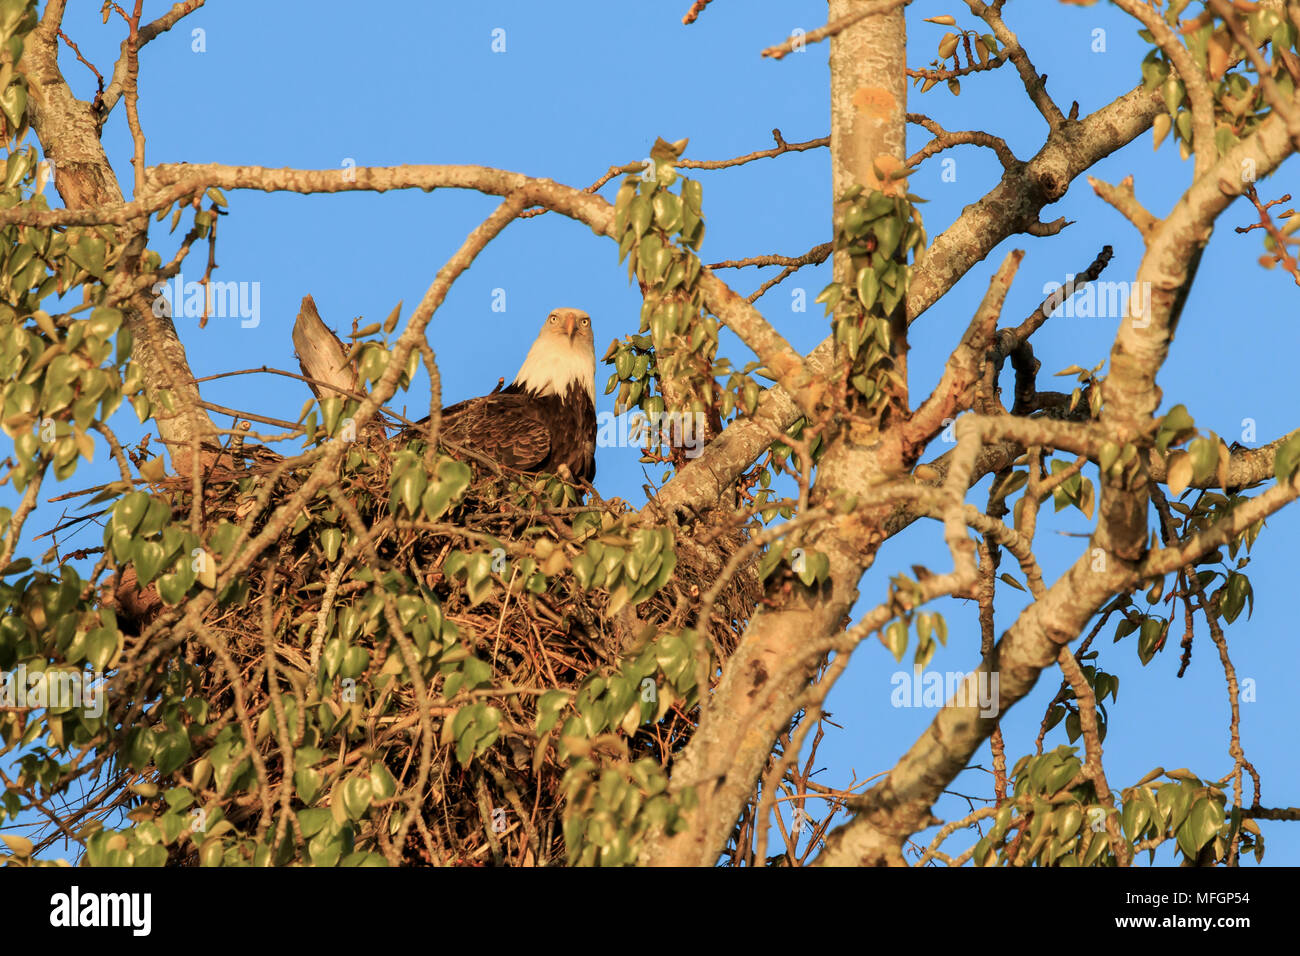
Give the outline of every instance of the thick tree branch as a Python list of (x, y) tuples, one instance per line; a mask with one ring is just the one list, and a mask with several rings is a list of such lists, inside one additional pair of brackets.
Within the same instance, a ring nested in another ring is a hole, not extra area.
[[(596, 234), (613, 237), (613, 207), (600, 197), (548, 180), (482, 166), (411, 166), (349, 169), (345, 177), (340, 170), (301, 170), (213, 165), (162, 165), (149, 170), (149, 185), (168, 195), (188, 195), (214, 185), (223, 189), (255, 189), (304, 193), (321, 193), (419, 188), (428, 191), (439, 188), (466, 188), (498, 196), (522, 192), (532, 204), (541, 205), (588, 225)], [(704, 267), (698, 280), (709, 309), (750, 347), (783, 387), (801, 401), (815, 403), (819, 393), (805, 370), (803, 359), (754, 307)]]
[(1134, 426), (1146, 421), (1159, 405), (1161, 394), (1154, 381), (1167, 355), (1192, 265), (1208, 240), (1217, 216), (1259, 176), (1267, 175), (1292, 152), (1286, 123), (1276, 115), (1268, 117), (1253, 134), (1241, 141), (1192, 184), (1168, 216), (1154, 230), (1136, 277), (1138, 290), (1151, 289), (1151, 304), (1148, 315), (1140, 308), (1120, 325), (1110, 357), (1110, 373), (1103, 386), (1105, 398), (1103, 421), (1121, 421)]
[(984, 364), (1005, 299), (1024, 253), (1013, 249), (990, 281), (989, 288), (961, 340), (947, 362), (939, 382), (931, 394), (909, 418), (904, 427), (906, 439), (918, 445), (926, 444), (962, 411), (969, 409), (974, 399), (974, 387), (980, 379)]

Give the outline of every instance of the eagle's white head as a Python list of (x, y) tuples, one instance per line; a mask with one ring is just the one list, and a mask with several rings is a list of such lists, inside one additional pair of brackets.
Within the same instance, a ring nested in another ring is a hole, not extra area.
[(570, 387), (576, 384), (586, 391), (595, 407), (595, 365), (594, 338), (590, 317), (582, 310), (571, 308), (557, 308), (549, 314), (514, 380), (515, 384), (528, 391), (541, 395), (565, 395)]

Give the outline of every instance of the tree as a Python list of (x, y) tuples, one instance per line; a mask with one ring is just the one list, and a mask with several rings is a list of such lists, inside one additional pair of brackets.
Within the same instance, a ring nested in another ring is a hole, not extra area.
[[(1243, 849), (1263, 850), (1255, 818), (1300, 816), (1246, 801), (1234, 671), (1223, 631), (1253, 599), (1243, 563), (1266, 518), (1300, 495), (1300, 431), (1246, 449), (1200, 432), (1183, 404), (1163, 413), (1157, 381), (1214, 224), (1239, 196), (1254, 204), (1268, 260), (1299, 278), (1292, 217), (1256, 189), (1300, 144), (1300, 3), (1210, 1), (1201, 12), (1116, 0), (1153, 45), (1135, 88), (1089, 116), (1059, 105), (995, 2), (930, 20), (949, 29), (928, 68), (905, 66), (905, 0), (830, 0), (828, 24), (763, 52), (774, 59), (823, 40), (830, 42), (830, 137), (720, 161), (694, 160), (680, 139), (582, 189), (487, 166), (351, 167), (322, 171), (195, 163), (147, 165), (138, 104), (139, 50), (203, 4), (179, 2), (154, 22), (106, 3), (103, 16), (126, 22), (121, 58), (91, 104), (76, 98), (57, 61), (65, 4), (0, 0), (0, 98), (10, 150), (4, 191), (3, 425), (14, 446), (7, 477), (22, 496), (0, 548), (0, 666), (29, 668), (41, 696), (0, 716), (13, 774), (5, 811), (45, 817), (39, 847), (70, 839), (92, 863), (627, 863), (695, 865), (766, 862), (768, 825), (783, 780), (807, 796), (808, 777), (792, 771), (854, 649), (873, 636), (924, 666), (949, 628), (933, 605), (948, 596), (977, 602), (982, 658), (909, 751), (867, 793), (825, 792), (845, 822), (817, 834), (821, 864), (903, 864), (903, 842), (932, 825), (934, 803), (987, 739), (994, 752), (994, 801), (941, 829), (924, 857), (952, 862), (1129, 865), (1136, 852), (1174, 840), (1188, 863), (1235, 863)], [(452, 285), (511, 222), (543, 213), (573, 218), (614, 243), (642, 297), (641, 326), (608, 349), (617, 404), (651, 424), (645, 458), (670, 464), (673, 476), (636, 511), (551, 476), (511, 476), (468, 449), (439, 444), (440, 376), (425, 333)], [(307, 193), (462, 188), (502, 198), (439, 271), (418, 305), (332, 342), (306, 298), (295, 339), (313, 398), (295, 421), (241, 411), (231, 429), (213, 421), (159, 287), (206, 241), (209, 288), (226, 193), (248, 189)], [(1142, 207), (1133, 182), (1091, 185), (1141, 233), (1146, 252), (1125, 294), (1107, 371), (1075, 367), (1072, 393), (1040, 392), (1032, 339), (1078, 293), (1092, 296), (1112, 256), (1108, 247), (1018, 325), (1001, 316), (1023, 252), (1006, 255), (927, 396), (910, 394), (910, 329), (1007, 237), (1055, 237), (1069, 224), (1039, 218), (1082, 174), (1149, 131), (1174, 137), (1192, 168), (1182, 198), (1163, 219)], [(1113, 791), (1102, 764), (1106, 698), (1118, 690), (1090, 643), (1111, 621), (1147, 661), (1168, 642), (1162, 596), (1185, 610), (1187, 655), (1199, 615), (1219, 653), (1230, 697), (1232, 774), (1217, 782), (1177, 769)], [(832, 168), (831, 239), (802, 256), (701, 263), (705, 194), (694, 173), (828, 145)], [(93, 490), (105, 528), (99, 555), (47, 553), (43, 570), (14, 555), (48, 473), (63, 481), (95, 448), (94, 431), (113, 453), (121, 480)], [(952, 132), (907, 108), (908, 80), (954, 94), (995, 70), (1014, 71), (1048, 130), (1028, 161), (992, 132)], [(782, 277), (830, 257), (827, 340), (802, 356), (757, 305), (764, 290), (742, 299), (718, 274), (727, 267), (782, 264)], [(1005, 172), (996, 186), (930, 239), (906, 179), (930, 160), (964, 144), (993, 150)], [(940, 521), (952, 570), (894, 575), (885, 601), (860, 607), (859, 583), (889, 540), (921, 517)], [(998, 721), (1055, 666), (1063, 682), (1043, 721), (1084, 745), (1029, 752), (1009, 770)], [(1072, 565), (1049, 585), (1035, 557), (1038, 513), (1048, 497), (1095, 522)], [(127, 202), (98, 134), (120, 101), (133, 137), (133, 191)], [(1015, 558), (1033, 600), (999, 637), (992, 617), (1003, 551)], [(156, 429), (170, 460), (122, 443), (108, 422), (124, 399)], [(416, 429), (387, 405), (423, 369), (430, 379), (430, 423)], [(61, 699), (86, 670), (108, 672), (106, 710)], [(43, 149), (65, 208), (48, 209), (30, 132)], [(149, 245), (167, 216), (189, 228), (169, 258)], [(945, 840), (990, 818), (993, 828), (960, 853), (944, 853)], [(755, 356), (739, 367), (718, 352), (724, 326)], [(50, 804), (81, 780), (103, 784), (70, 810)], [(254, 419), (286, 430), (245, 446)], [(909, 122), (934, 138), (907, 156)], [(1016, 383), (1008, 408), (998, 382), (1008, 360)], [(33, 842), (6, 837), (17, 860), (33, 856)], [(687, 455), (687, 434), (709, 440), (697, 459)], [(969, 503), (977, 482), (993, 477), (985, 502)], [(303, 447), (285, 456), (265, 446), (292, 439)]]

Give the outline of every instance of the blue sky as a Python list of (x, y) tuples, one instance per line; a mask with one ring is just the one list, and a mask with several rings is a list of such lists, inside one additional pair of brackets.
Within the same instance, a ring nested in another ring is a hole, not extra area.
[[(644, 4), (401, 3), (377, 15), (342, 2), (212, 3), (145, 48), (141, 58), (141, 112), (150, 162), (208, 162), (341, 170), (346, 164), (477, 163), (586, 186), (611, 166), (644, 158), (656, 136), (690, 139), (688, 157), (717, 160), (769, 147), (774, 126), (791, 142), (824, 136), (828, 128), (826, 43), (774, 63), (758, 51), (825, 20), (824, 1), (716, 0), (690, 28), (679, 22), (690, 0)], [(233, 319), (177, 322), (196, 376), (264, 365), (297, 371), (289, 333), (302, 295), (312, 293), (326, 322), (344, 331), (355, 316), (380, 321), (400, 298), (409, 314), (439, 267), (498, 200), (449, 191), (304, 197), (239, 192), (220, 226), (217, 279), (260, 284), (260, 316), (254, 328)], [(598, 354), (611, 339), (636, 330), (640, 300), (611, 244), (580, 224), (550, 214), (511, 225), (459, 280), (429, 328), (448, 402), (490, 390), (499, 376), (512, 377), (547, 311), (560, 305), (581, 307), (593, 316)], [(1287, 274), (1259, 269), (1260, 240), (1231, 231), (1254, 220), (1253, 209), (1239, 200), (1219, 223), (1160, 381), (1168, 405), (1185, 402), (1199, 425), (1234, 440), (1249, 417), (1262, 443), (1295, 426), (1296, 288)], [(1217, 778), (1229, 772), (1226, 689), (1215, 652), (1202, 625), (1191, 669), (1178, 681), (1176, 647), (1141, 668), (1132, 639), (1112, 647), (1108, 631), (1095, 643), (1105, 668), (1123, 679), (1104, 752), (1112, 789), (1132, 783), (1159, 764)], [(1270, 520), (1249, 566), (1257, 604), (1227, 632), (1239, 676), (1256, 681), (1256, 701), (1242, 704), (1242, 743), (1264, 779), (1265, 806), (1300, 804), (1291, 701), (1300, 658), (1290, 606), (1300, 521), (1294, 509)], [(1002, 257), (1012, 248), (1027, 249), (1003, 322), (1016, 323), (1042, 300), (1044, 284), (1082, 270), (1106, 243), (1116, 249), (1107, 280), (1132, 280), (1142, 253), (1136, 231), (1080, 180), (1043, 217), (1076, 221), (1056, 238), (1006, 240), (912, 328), (912, 393), (927, 393)], [(814, 150), (702, 175), (707, 232), (701, 254), (706, 262), (767, 253), (800, 254), (829, 237), (829, 154)], [(1146, 45), (1116, 9), (1021, 1), (1005, 12), (1063, 109), (1076, 99), (1085, 115), (1133, 86)], [(890, 676), (901, 668), (875, 641), (863, 645), (827, 704), (836, 722), (819, 752), (820, 782), (837, 787), (887, 769), (927, 726), (934, 711), (892, 708)], [(983, 129), (1004, 137), (1022, 160), (1034, 155), (1047, 130), (1010, 67), (964, 81), (956, 99), (941, 84), (908, 103), (951, 129)], [(941, 178), (941, 159), (928, 162), (910, 179), (932, 237), (1000, 179), (1001, 169), (989, 151), (966, 147), (942, 155), (955, 159), (955, 180)], [(1156, 153), (1145, 136), (1091, 171), (1111, 183), (1133, 174), (1140, 199), (1158, 216), (1172, 207), (1192, 171), (1169, 141)], [(1117, 319), (1061, 317), (1033, 339), (1045, 375), (1072, 364), (1090, 367), (1107, 358)], [(305, 385), (260, 374), (207, 383), (209, 401), (292, 420), (308, 395)], [(794, 289), (813, 297), (830, 278), (827, 266), (804, 270), (760, 300), (763, 313), (805, 352), (828, 333), (820, 308), (792, 311)], [(926, 521), (889, 542), (862, 583), (864, 603), (882, 600), (889, 576), (916, 562), (946, 570), (949, 561), (938, 526)], [(102, 25), (95, 4), (72, 4), (64, 29), (107, 75), (123, 34), (118, 20)], [(1037, 544), (1048, 582), (1075, 559), (1087, 522), (1076, 510), (1049, 517), (1046, 509)], [(1039, 721), (1059, 682), (1051, 672), (1004, 720), (1009, 763), (1032, 749)], [(600, 492), (639, 503), (646, 478), (632, 448), (601, 448), (598, 459)], [(968, 671), (979, 659), (975, 609), (947, 603), (950, 639), (929, 667)], [(945, 29), (920, 19), (952, 11), (964, 28), (980, 26), (955, 3), (915, 2), (910, 11), (909, 64), (926, 65)], [(128, 195), (130, 141), (121, 104), (104, 129), (103, 140)], [(1263, 822), (1269, 864), (1300, 863), (1300, 830)], [(52, 495), (114, 478), (102, 452)], [(64, 72), (87, 100), (95, 93), (91, 74), (65, 49)], [(986, 772), (969, 770), (952, 790), (985, 797), (992, 789)], [(999, 634), (1026, 602), (1008, 589), (997, 606)], [(1293, 188), (1294, 159), (1260, 189), (1269, 198)], [(722, 273), (744, 295), (776, 270)], [(423, 380), (408, 395), (411, 418), (428, 410)], [(51, 505), (28, 522), (28, 537), (56, 523)], [(939, 817), (964, 816), (966, 801), (954, 796), (939, 803)], [(141, 433), (130, 413), (113, 424), (129, 440)], [(728, 335), (722, 350), (743, 364), (746, 352)], [(92, 528), (63, 544), (83, 547), (99, 533)], [(158, 229), (154, 246), (169, 256), (175, 245)], [(205, 259), (199, 252), (184, 271), (197, 280)], [(1048, 736), (1048, 747), (1065, 741), (1063, 725)], [(909, 150), (929, 139), (913, 126)], [(149, 0), (146, 19), (171, 5)], [(956, 838), (944, 847), (958, 853), (971, 841)], [(986, 747), (975, 762), (991, 767)]]

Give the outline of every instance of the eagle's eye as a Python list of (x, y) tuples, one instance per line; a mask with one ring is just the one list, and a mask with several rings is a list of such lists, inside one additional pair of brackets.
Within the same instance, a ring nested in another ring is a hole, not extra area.
[(549, 321), (553, 323), (557, 321), (557, 315), (553, 314), (549, 316)]
[(585, 317), (581, 319), (581, 323), (584, 327), (588, 325), (589, 323), (589, 319)]

